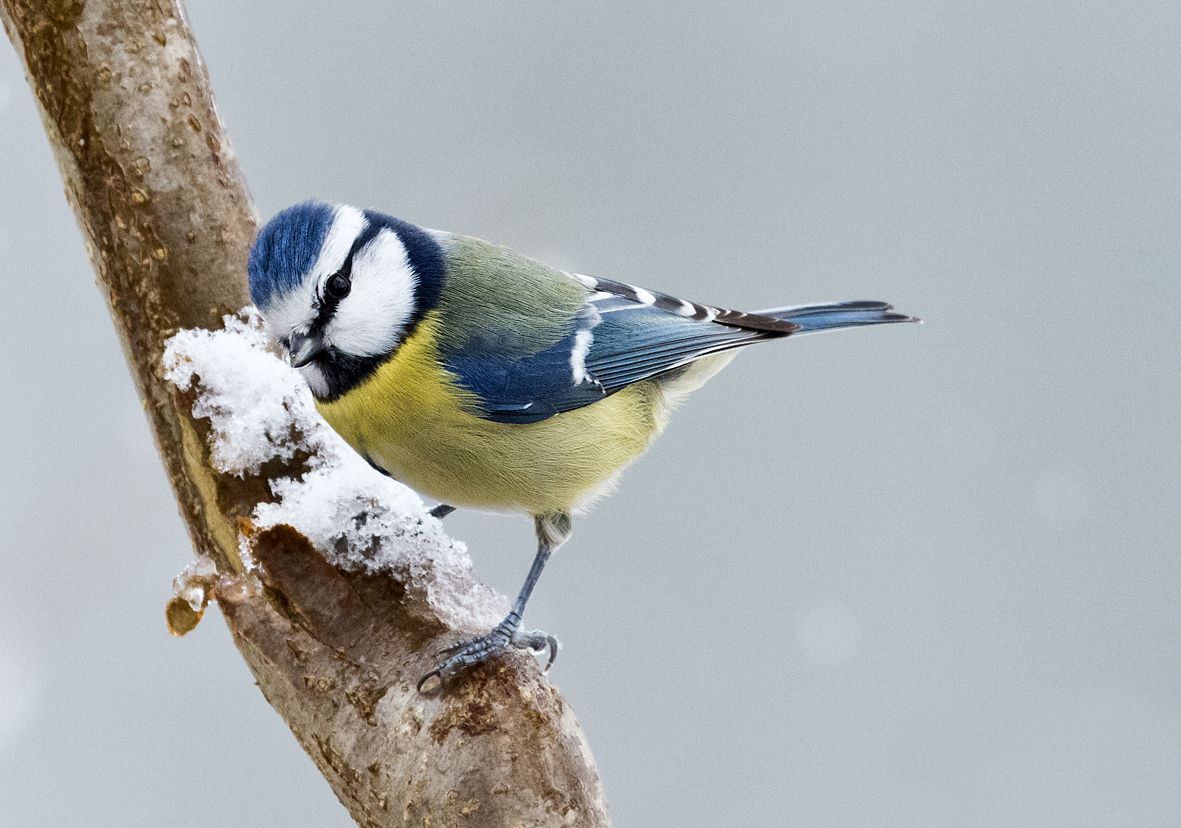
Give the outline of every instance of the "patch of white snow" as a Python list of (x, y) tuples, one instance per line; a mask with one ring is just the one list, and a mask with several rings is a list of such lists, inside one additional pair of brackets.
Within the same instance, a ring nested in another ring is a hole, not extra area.
[[(223, 331), (183, 330), (169, 340), (164, 357), (166, 378), (182, 390), (196, 389), (195, 416), (211, 419), (211, 459), (217, 471), (236, 475), (257, 474), (264, 463), (276, 458), (286, 462), (307, 454), (307, 471), (301, 478), (283, 477), (268, 481), (276, 502), (258, 504), (252, 519), (259, 530), (286, 523), (304, 535), (332, 564), (349, 571), (390, 572), (405, 584), (410, 598), (425, 601), (444, 623), (456, 628), (477, 630), (494, 626), (508, 609), (507, 599), (482, 585), (474, 575), (471, 559), (462, 543), (450, 539), (413, 491), (370, 467), (317, 413), (310, 391), (296, 370), (271, 352), (258, 311), (248, 307), (240, 317), (226, 316)], [(249, 540), (239, 538), (244, 561), (249, 561)]]

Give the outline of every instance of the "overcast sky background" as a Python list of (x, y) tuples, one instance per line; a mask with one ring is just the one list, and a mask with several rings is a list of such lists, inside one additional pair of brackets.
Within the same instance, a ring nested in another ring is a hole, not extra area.
[[(1167, 826), (1181, 815), (1181, 244), (1181, 6), (1175, 2), (891, 2), (637, 3), (501, 2), (290, 4), (192, 0), (188, 8), (228, 129), (262, 217), (309, 196), (380, 208), (412, 222), (489, 238), (564, 267), (738, 309), (839, 299), (886, 299), (927, 322), (774, 342), (747, 352), (691, 399), (613, 497), (582, 519), (541, 580), (525, 622), (557, 634), (566, 646), (551, 675), (574, 707), (595, 752), (616, 826)], [(349, 826), (353, 823), (262, 697), (215, 611), (182, 641), (166, 635), (163, 612), (172, 578), (192, 556), (16, 56), (0, 47), (0, 458), (0, 808), (8, 826)], [(530, 520), (459, 513), (447, 520), (489, 583), (514, 595), (533, 555)]]

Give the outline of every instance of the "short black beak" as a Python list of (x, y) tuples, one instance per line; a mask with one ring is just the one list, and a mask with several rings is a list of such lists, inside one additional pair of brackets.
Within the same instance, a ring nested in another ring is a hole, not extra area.
[(288, 348), (290, 357), (290, 363), (294, 368), (299, 368), (313, 361), (325, 349), (322, 341), (316, 337), (310, 337), (294, 332), (290, 335)]

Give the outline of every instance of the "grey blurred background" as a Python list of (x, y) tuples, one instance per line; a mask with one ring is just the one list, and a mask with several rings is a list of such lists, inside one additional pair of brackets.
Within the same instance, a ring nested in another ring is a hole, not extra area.
[[(1181, 425), (1180, 246), (1181, 4), (1088, 2), (505, 3), (275, 3), (190, 0), (189, 9), (233, 141), (263, 217), (310, 196), (381, 208), (413, 222), (486, 237), (561, 266), (740, 309), (837, 299), (887, 299), (927, 324), (813, 336), (750, 350), (690, 401), (615, 496), (594, 509), (547, 570), (525, 621), (560, 635), (566, 648), (551, 675), (572, 703), (594, 748), (616, 825), (985, 826), (1160, 826), (1181, 824)], [(0, 47), (0, 352), (0, 806), (5, 826), (350, 826), (349, 817), (257, 690), (215, 612), (183, 641), (167, 636), (162, 615), (172, 578), (192, 556), (15, 55)], [(514, 594), (533, 554), (529, 520), (460, 513), (447, 520), (491, 585)]]

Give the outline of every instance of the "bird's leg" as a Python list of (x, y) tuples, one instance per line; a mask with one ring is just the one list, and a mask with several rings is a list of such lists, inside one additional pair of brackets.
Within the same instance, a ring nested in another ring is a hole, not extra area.
[(504, 620), (488, 633), (465, 640), (446, 648), (439, 653), (447, 658), (421, 679), (418, 685), (419, 692), (431, 678), (438, 678), (443, 689), (461, 671), (505, 651), (511, 647), (536, 652), (548, 650), (547, 671), (555, 660), (560, 644), (556, 638), (538, 630), (523, 632), (519, 628), (527, 602), (551, 554), (561, 546), (572, 532), (569, 512), (558, 512), (535, 516), (535, 525), (538, 541), (538, 549), (527, 577), (511, 610)]
[(456, 507), (446, 504), (441, 503), (429, 510), (428, 514), (432, 517), (439, 519), (441, 519), (456, 511)]

